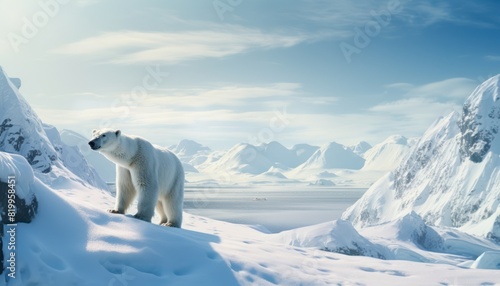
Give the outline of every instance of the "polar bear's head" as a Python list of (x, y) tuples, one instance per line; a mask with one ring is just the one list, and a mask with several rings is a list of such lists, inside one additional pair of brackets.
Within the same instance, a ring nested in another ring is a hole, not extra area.
[(96, 150), (102, 151), (111, 150), (115, 148), (119, 142), (119, 138), (121, 134), (121, 130), (104, 129), (99, 130), (93, 130), (92, 135), (92, 140), (88, 143), (92, 150)]

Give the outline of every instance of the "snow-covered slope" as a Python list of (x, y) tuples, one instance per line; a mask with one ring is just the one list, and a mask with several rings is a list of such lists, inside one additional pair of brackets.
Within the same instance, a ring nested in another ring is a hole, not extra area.
[(350, 149), (356, 154), (363, 157), (363, 153), (364, 154), (373, 147), (367, 142), (365, 141), (361, 141), (355, 145), (351, 146), (349, 146), (349, 150)]
[(218, 160), (212, 164), (207, 165), (204, 171), (224, 173), (246, 173), (255, 175), (263, 173), (269, 170), (274, 164), (262, 153), (260, 149), (250, 144), (242, 143), (234, 146), (228, 151)]
[[(340, 220), (304, 227), (270, 235), (270, 240), (301, 247), (308, 247), (345, 254), (367, 256), (389, 260), (400, 260), (415, 261), (427, 263), (444, 263), (472, 267), (480, 257), (486, 254), (490, 258), (484, 260), (485, 268), (500, 269), (496, 264), (500, 260), (497, 256), (500, 252), (500, 246), (490, 241), (465, 234), (455, 229), (434, 227), (427, 226), (422, 219), (416, 213), (412, 212), (394, 221), (380, 225), (364, 228), (358, 231), (353, 227), (349, 221)], [(467, 265), (463, 265), (465, 260)]]
[(56, 179), (61, 176), (65, 177), (69, 177), (73, 180), (80, 180), (85, 183), (102, 188), (106, 188), (105, 183), (87, 163), (78, 149), (78, 148), (68, 146), (62, 142), (59, 133), (55, 127), (43, 123), (31, 107), (26, 101), (19, 91), (20, 81), (14, 84), (0, 67), (0, 151), (23, 155), (36, 172), (34, 174), (45, 181), (51, 181)]
[(370, 170), (391, 171), (395, 169), (401, 162), (408, 153), (410, 149), (410, 145), (407, 138), (399, 135), (391, 136), (382, 142), (374, 146), (362, 154), (365, 160), (365, 163), (362, 169), (365, 170)]
[(310, 145), (308, 144), (295, 144), (290, 150), (294, 151), (298, 161), (299, 165), (303, 163), (313, 155), (319, 148), (320, 147)]
[[(401, 245), (393, 251), (409, 260), (383, 261), (369, 257), (344, 255), (330, 251), (376, 256), (387, 250), (384, 246), (371, 241), (374, 237), (363, 237), (348, 222), (340, 221), (294, 230), (280, 234), (268, 234), (257, 231), (254, 227), (223, 222), (185, 213), (184, 229), (168, 228), (138, 220), (133, 217), (108, 213), (104, 210), (113, 204), (113, 200), (109, 195), (98, 190), (73, 183), (74, 192), (70, 194), (56, 191), (35, 178), (32, 188), (37, 194), (40, 205), (39, 215), (29, 224), (18, 224), (16, 231), (16, 263), (15, 280), (4, 275), (0, 285), (20, 286), (25, 285), (141, 285), (311, 285), (371, 285), (375, 278), (380, 285), (430, 285), (449, 284), (459, 281), (465, 285), (493, 285), (500, 282), (500, 278), (489, 270), (471, 269), (455, 266), (462, 261), (478, 268), (490, 268), (498, 263), (498, 247), (485, 241), (468, 238), (457, 232), (447, 231), (454, 239), (449, 248), (453, 250), (465, 245), (476, 253), (485, 252), (483, 258), (474, 260), (479, 254), (468, 256), (438, 254), (404, 245), (405, 239), (413, 233), (412, 221), (387, 226), (404, 235), (398, 240), (392, 240), (388, 245)], [(416, 257), (424, 259), (427, 263), (418, 263)], [(419, 255), (407, 255), (408, 251)]]
[(239, 174), (243, 173), (255, 175), (262, 174), (269, 171), (272, 168), (277, 168), (282, 170), (286, 170), (298, 166), (302, 159), (313, 147), (305, 144), (297, 149), (289, 149), (274, 141), (256, 146), (246, 143), (241, 143), (236, 145), (228, 151), (223, 154), (218, 160), (211, 160), (211, 162), (206, 162), (196, 166), (204, 171), (213, 172), (227, 172), (235, 174)]
[(115, 164), (110, 161), (106, 158), (100, 153), (91, 150), (88, 144), (89, 138), (82, 135), (76, 132), (69, 130), (64, 129), (60, 131), (61, 136), (61, 140), (67, 145), (77, 147), (88, 162), (96, 171), (102, 179), (106, 182), (114, 182), (116, 175), (116, 169)]
[(426, 222), (435, 225), (456, 227), (467, 232), (500, 241), (500, 141), (498, 133), (500, 126), (500, 96), (499, 89), (500, 75), (490, 79), (478, 87), (465, 102), (461, 115), (453, 113), (439, 120), (430, 127), (412, 149), (410, 153), (398, 168), (375, 183), (360, 200), (344, 213), (343, 218), (351, 221), (357, 226), (366, 226), (391, 221), (412, 210), (419, 214)]
[(208, 147), (204, 146), (201, 144), (192, 140), (187, 139), (183, 139), (177, 144), (170, 146), (169, 149), (173, 152), (180, 158), (191, 158), (195, 155), (202, 153), (210, 153), (212, 150)]
[(340, 144), (334, 142), (324, 145), (320, 148), (304, 163), (296, 168), (300, 170), (309, 169), (331, 169), (335, 168), (342, 169), (353, 169), (357, 170), (362, 168), (364, 163), (364, 159), (357, 155), (353, 153), (353, 151), (346, 147)]
[(295, 151), (288, 149), (281, 144), (275, 141), (268, 143), (263, 143), (257, 147), (260, 151), (266, 157), (272, 162), (274, 166), (279, 167), (283, 169), (289, 168), (293, 168), (299, 165), (300, 163), (299, 159)]

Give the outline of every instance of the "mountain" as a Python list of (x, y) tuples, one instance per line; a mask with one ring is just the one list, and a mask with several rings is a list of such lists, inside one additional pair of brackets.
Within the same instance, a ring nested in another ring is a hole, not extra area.
[(313, 153), (313, 155), (305, 162), (296, 169), (331, 169), (335, 168), (342, 169), (353, 169), (357, 170), (362, 168), (365, 160), (359, 156), (354, 153), (348, 148), (335, 142), (331, 142), (331, 143), (324, 145)]
[[(21, 81), (17, 79), (13, 82), (4, 72), (0, 66), (0, 151), (4, 151), (8, 153), (18, 154), (24, 157), (33, 168), (37, 177), (45, 182), (51, 182), (55, 180), (60, 176), (69, 177), (73, 180), (81, 181), (88, 184), (101, 188), (107, 188), (102, 179), (98, 176), (94, 169), (89, 166), (78, 149), (67, 145), (62, 142), (60, 135), (56, 128), (50, 125), (43, 123), (21, 94), (18, 89), (21, 85)], [(59, 174), (59, 176), (54, 176), (54, 174)], [(57, 168), (58, 172), (54, 171)]]
[(269, 169), (274, 168), (282, 170), (286, 170), (297, 167), (300, 163), (304, 161), (306, 156), (313, 153), (312, 149), (318, 149), (316, 147), (305, 144), (296, 145), (292, 149), (288, 149), (278, 142), (274, 141), (256, 146), (246, 143), (241, 143), (236, 145), (222, 155), (212, 156), (207, 156), (207, 161), (201, 164), (196, 166), (204, 171), (210, 171), (240, 173), (245, 173), (255, 175), (267, 172), (276, 172)]
[(362, 169), (365, 170), (376, 170), (389, 171), (393, 170), (397, 167), (408, 153), (410, 149), (410, 142), (406, 137), (398, 135), (394, 135), (389, 137), (381, 143), (377, 144), (365, 152), (364, 152), (363, 156), (365, 160), (365, 164)]
[(212, 164), (206, 165), (204, 171), (207, 171), (223, 173), (229, 172), (230, 173), (246, 173), (255, 175), (263, 173), (269, 170), (274, 165), (272, 161), (263, 154), (261, 149), (246, 143), (241, 143), (236, 145), (229, 150), (218, 160)]
[(88, 144), (89, 138), (86, 137), (76, 132), (69, 130), (64, 129), (60, 131), (61, 136), (61, 140), (66, 144), (70, 146), (74, 146), (78, 148), (84, 157), (90, 165), (94, 168), (101, 178), (105, 180), (105, 182), (114, 182), (116, 177), (116, 169), (115, 164), (110, 161), (101, 154), (101, 153), (91, 150)]
[(350, 149), (356, 154), (359, 156), (364, 156), (362, 155), (373, 147), (368, 143), (365, 141), (361, 141), (357, 144), (352, 146), (349, 146), (349, 150)]
[(184, 162), (189, 162), (194, 156), (202, 154), (206, 155), (212, 152), (212, 151), (209, 147), (203, 146), (203, 145), (192, 140), (187, 139), (183, 139), (177, 144), (170, 146), (169, 149), (177, 155), (180, 159), (186, 161)]
[(181, 161), (185, 172), (198, 173), (198, 170), (195, 166), (202, 164), (206, 162), (212, 152), (210, 148), (203, 145), (192, 140), (187, 139), (183, 139), (177, 144), (170, 146), (169, 149), (177, 155)]
[(498, 133), (500, 129), (500, 74), (488, 80), (475, 89), (466, 101), (461, 114), (454, 112), (434, 123), (412, 148), (409, 154), (395, 170), (379, 180), (351, 207), (341, 216), (359, 227), (383, 223), (396, 219), (402, 213), (413, 211), (422, 217), (425, 222), (434, 225), (454, 227), (469, 233), (500, 241), (500, 141)]
[(258, 146), (259, 151), (272, 162), (274, 166), (284, 169), (297, 167), (301, 163), (295, 151), (288, 149), (281, 144), (275, 141), (273, 141), (269, 143), (264, 143)]
[(295, 154), (299, 163), (299, 165), (303, 163), (313, 155), (319, 148), (318, 146), (314, 146), (307, 144), (295, 144), (291, 149)]

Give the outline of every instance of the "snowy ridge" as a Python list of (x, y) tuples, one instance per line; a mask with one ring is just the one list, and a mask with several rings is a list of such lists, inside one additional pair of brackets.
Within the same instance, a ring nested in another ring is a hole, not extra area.
[(466, 232), (500, 241), (500, 154), (499, 150), (500, 142), (497, 135), (500, 118), (498, 106), (498, 83), (500, 77), (496, 76), (479, 86), (466, 101), (462, 116), (456, 113), (452, 113), (446, 117), (439, 120), (430, 127), (412, 149), (410, 153), (398, 168), (375, 183), (358, 202), (344, 213), (343, 218), (352, 221), (354, 225), (360, 227), (388, 222), (398, 218), (400, 214), (415, 211), (429, 224), (442, 226), (457, 227)]
[(334, 168), (353, 169), (361, 169), (364, 163), (364, 159), (355, 154), (352, 150), (340, 144), (334, 142), (324, 145), (319, 149), (305, 162), (296, 169), (302, 170), (305, 169), (330, 169)]
[(87, 163), (78, 149), (73, 147), (68, 146), (62, 142), (59, 133), (55, 127), (43, 123), (23, 97), (19, 91), (20, 81), (16, 84), (13, 83), (0, 67), (0, 151), (23, 155), (35, 171), (35, 175), (46, 182), (48, 182), (65, 177), (101, 188), (106, 188), (105, 184), (99, 176)]
[(362, 170), (372, 170), (391, 171), (395, 169), (401, 162), (408, 153), (410, 149), (410, 143), (406, 137), (398, 135), (393, 135), (395, 136), (391, 136), (382, 142), (365, 151), (363, 154), (363, 158), (365, 159), (365, 163)]

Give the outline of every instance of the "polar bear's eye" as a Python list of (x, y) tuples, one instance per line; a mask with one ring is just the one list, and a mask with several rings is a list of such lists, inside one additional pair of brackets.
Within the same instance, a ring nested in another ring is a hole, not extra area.
[(106, 135), (104, 134), (101, 136), (106, 137)]

